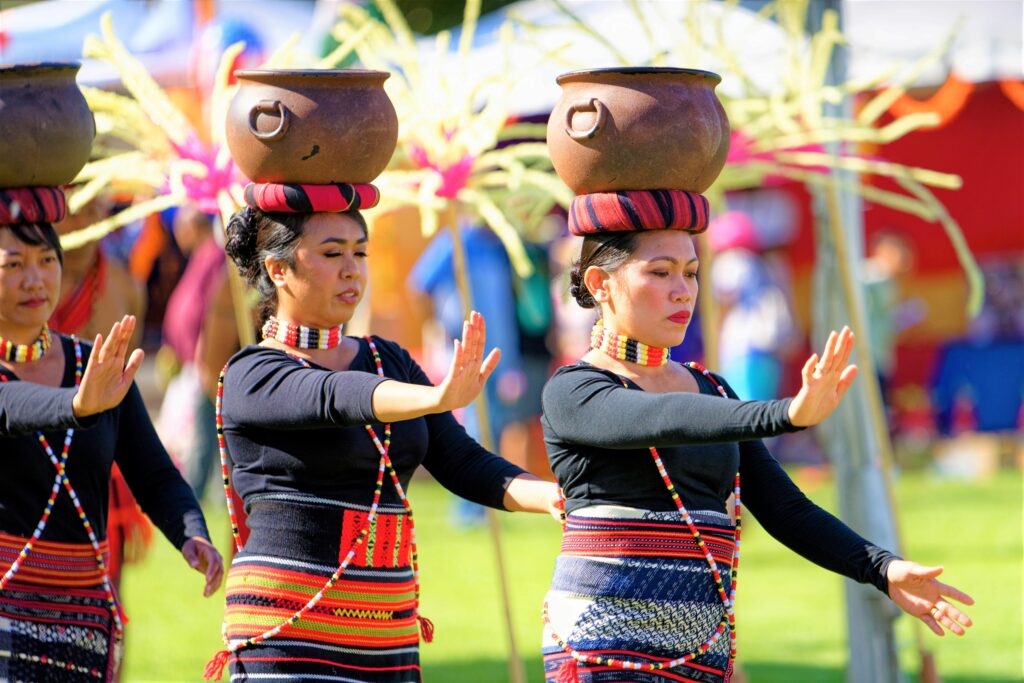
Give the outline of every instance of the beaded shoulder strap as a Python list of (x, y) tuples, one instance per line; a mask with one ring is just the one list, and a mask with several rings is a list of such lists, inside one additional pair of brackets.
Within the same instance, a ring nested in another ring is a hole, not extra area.
[[(114, 623), (116, 638), (123, 637), (123, 614), (114, 594), (100, 544), (79, 498), (66, 473), (66, 466), (75, 429), (69, 428), (66, 432), (60, 457), (57, 457), (45, 436), (40, 430), (35, 436), (57, 471), (52, 487), (41, 517), (33, 533), (9, 568), (0, 579), (0, 592), (4, 589), (32, 552), (35, 544), (41, 536), (49, 520), (57, 498), (62, 487), (67, 492), (86, 531), (94, 552), (96, 562), (101, 574), (106, 596), (106, 602)], [(76, 365), (75, 374), (75, 387), (80, 386), (83, 373), (83, 358), (80, 341), (76, 336), (71, 335), (74, 344)], [(9, 382), (6, 374), (0, 374), (0, 382)]]
[[(381, 456), (379, 462), (373, 497), (368, 516), (341, 563), (319, 591), (301, 608), (279, 625), (263, 633), (234, 644), (228, 639), (226, 619), (222, 624), (222, 638), (226, 649), (219, 652), (207, 663), (204, 675), (206, 679), (220, 680), (224, 666), (231, 654), (274, 637), (296, 622), (317, 605), (335, 584), (356, 555), (360, 547), (364, 543), (377, 516), (383, 485), (385, 470), (389, 473), (398, 494), (409, 516), (410, 530), (410, 550), (414, 583), (415, 611), (423, 640), (430, 643), (433, 639), (433, 624), (419, 613), (420, 586), (415, 528), (412, 515), (412, 509), (389, 455), (391, 440), (391, 423), (386, 423), (383, 443), (370, 424), (364, 426)], [(227, 368), (226, 363), (219, 376), (216, 404), (216, 425), (224, 488), (236, 550), (242, 550), (236, 514), (232, 498), (226, 441), (224, 435), (222, 411), (224, 378)], [(379, 352), (371, 336), (365, 336), (372, 352), (378, 376), (385, 377)], [(288, 354), (308, 369), (310, 365), (306, 359), (292, 354)]]
[[(589, 655), (578, 651), (554, 632), (549, 616), (548, 605), (545, 600), (542, 613), (544, 623), (549, 627), (553, 640), (572, 657), (564, 665), (558, 676), (559, 682), (572, 683), (577, 682), (577, 662), (631, 670), (643, 670), (652, 671), (670, 669), (688, 662), (706, 653), (720, 638), (728, 626), (730, 630), (730, 647), (729, 666), (733, 664), (736, 654), (736, 637), (734, 608), (741, 531), (740, 475), (738, 471), (734, 480), (735, 539), (730, 574), (730, 586), (728, 591), (724, 584), (722, 573), (679, 495), (656, 448), (652, 446), (649, 450), (656, 467), (676, 507), (704, 556), (716, 585), (719, 596), (725, 608), (725, 614), (712, 634), (696, 649), (671, 660), (656, 662), (644, 662), (621, 659), (614, 657)], [(692, 362), (686, 364), (710, 380), (722, 397), (729, 398), (724, 386), (700, 363)], [(625, 378), (618, 377), (624, 388), (629, 386)], [(564, 529), (566, 522), (563, 514), (562, 523)]]

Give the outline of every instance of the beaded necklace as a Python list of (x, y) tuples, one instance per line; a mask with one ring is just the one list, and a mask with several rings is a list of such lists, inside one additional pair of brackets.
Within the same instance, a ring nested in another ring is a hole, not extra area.
[[(651, 663), (630, 661), (606, 656), (593, 656), (578, 652), (552, 630), (552, 639), (572, 657), (564, 666), (558, 677), (559, 682), (576, 683), (578, 662), (625, 669), (650, 671), (670, 669), (690, 661), (704, 654), (717, 642), (728, 625), (730, 629), (730, 646), (729, 665), (731, 669), (736, 656), (736, 632), (734, 608), (737, 583), (741, 528), (741, 502), (740, 473), (736, 473), (734, 481), (735, 540), (730, 575), (730, 590), (726, 590), (721, 572), (717, 564), (674, 486), (657, 449), (650, 446), (650, 452), (660, 475), (678, 510), (699, 548), (703, 552), (726, 612), (713, 633), (697, 649), (669, 661)], [(728, 398), (726, 390), (703, 365), (695, 362), (685, 364), (700, 372), (714, 385), (721, 397)], [(542, 610), (543, 622), (550, 627), (548, 605), (546, 600)], [(628, 388), (627, 382), (620, 378), (624, 387)], [(562, 520), (563, 530), (566, 524), (564, 514)]]
[[(432, 642), (434, 626), (428, 619), (419, 614), (420, 581), (415, 526), (413, 522), (412, 509), (389, 455), (391, 440), (391, 423), (384, 425), (384, 439), (383, 444), (371, 425), (364, 426), (380, 455), (374, 493), (367, 520), (352, 543), (342, 562), (320, 590), (301, 608), (279, 625), (263, 633), (233, 645), (227, 637), (227, 621), (222, 622), (222, 639), (226, 648), (215, 655), (206, 666), (205, 675), (207, 680), (214, 677), (219, 680), (221, 672), (231, 654), (274, 637), (299, 620), (318, 604), (339, 579), (365, 541), (376, 518), (382, 491), (385, 470), (389, 473), (398, 494), (409, 516), (411, 557), (414, 583), (415, 610), (424, 642)], [(224, 376), (227, 369), (226, 364), (219, 375), (216, 403), (216, 429), (221, 460), (221, 471), (233, 537), (237, 552), (242, 550), (236, 513), (232, 499), (227, 449), (224, 434), (222, 413)], [(384, 377), (383, 366), (379, 352), (373, 339), (367, 335), (366, 339), (371, 350), (378, 376)], [(308, 369), (310, 365), (306, 359), (289, 354)]]
[(44, 324), (40, 334), (33, 343), (25, 345), (16, 344), (0, 337), (0, 357), (5, 361), (17, 363), (31, 362), (38, 360), (49, 350), (51, 341), (48, 326)]
[(282, 322), (272, 315), (262, 326), (262, 337), (273, 339), (289, 346), (302, 349), (317, 349), (324, 350), (333, 348), (339, 345), (342, 339), (342, 325), (330, 328), (315, 328), (303, 326), (288, 322)]
[[(108, 609), (112, 615), (117, 639), (123, 637), (123, 626), (122, 615), (114, 594), (100, 544), (78, 496), (66, 473), (66, 465), (74, 432), (73, 427), (66, 430), (61, 456), (56, 456), (48, 441), (42, 432), (37, 432), (37, 439), (57, 471), (53, 486), (42, 515), (32, 535), (10, 567), (0, 580), (0, 590), (3, 590), (32, 552), (34, 544), (41, 536), (50, 517), (61, 487), (67, 491), (92, 545), (97, 565), (102, 575)], [(76, 357), (75, 388), (80, 386), (83, 373), (83, 360), (80, 342), (76, 336), (72, 335)], [(7, 382), (8, 378), (0, 373), (0, 381)]]
[(668, 362), (670, 349), (650, 346), (636, 340), (618, 334), (606, 328), (601, 319), (592, 327), (590, 348), (599, 350), (614, 358), (650, 367), (662, 366)]

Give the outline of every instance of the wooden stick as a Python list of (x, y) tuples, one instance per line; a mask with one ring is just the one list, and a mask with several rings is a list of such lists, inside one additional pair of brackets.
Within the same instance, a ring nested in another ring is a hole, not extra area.
[[(833, 170), (826, 192), (826, 200), (829, 228), (840, 276), (844, 301), (855, 331), (855, 345), (861, 380), (869, 383), (866, 391), (870, 424), (880, 448), (882, 478), (892, 516), (897, 545), (905, 552), (905, 542), (900, 526), (892, 479), (892, 469), (894, 465), (894, 454), (885, 416), (877, 370), (867, 342), (868, 332), (866, 317), (855, 295), (856, 281), (851, 266), (850, 255), (846, 247), (836, 176)], [(924, 643), (920, 620), (914, 619), (915, 640), (922, 662), (921, 683), (939, 683), (940, 679), (933, 654)]]
[[(512, 617), (511, 602), (501, 540), (501, 531), (496, 512), (490, 508), (485, 508), (497, 567), (499, 587), (503, 606), (509, 655), (508, 664), (508, 679), (510, 683), (526, 683), (525, 669), (518, 654)], [(464, 317), (468, 319), (473, 307), (472, 294), (469, 284), (466, 254), (456, 214), (453, 209), (449, 213), (448, 227), (451, 233), (453, 248), (453, 267), (462, 304)], [(496, 452), (490, 426), (486, 391), (482, 391), (475, 401), (481, 446), (492, 452)]]

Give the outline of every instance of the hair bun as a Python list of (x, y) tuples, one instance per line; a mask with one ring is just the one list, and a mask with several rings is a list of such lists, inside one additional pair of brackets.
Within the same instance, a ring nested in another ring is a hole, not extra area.
[(570, 285), (569, 290), (570, 294), (576, 301), (579, 306), (587, 309), (596, 307), (596, 302), (583, 281), (580, 262), (576, 261), (573, 265), (570, 271)]
[(258, 227), (256, 223), (254, 212), (249, 207), (245, 207), (231, 217), (226, 230), (226, 239), (225, 250), (236, 265), (239, 271), (251, 284), (255, 284), (254, 275), (259, 275), (254, 269), (257, 253), (257, 247)]

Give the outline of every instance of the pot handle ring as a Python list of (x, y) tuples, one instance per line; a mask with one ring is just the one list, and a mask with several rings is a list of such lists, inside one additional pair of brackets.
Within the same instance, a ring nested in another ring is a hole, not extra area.
[[(260, 100), (250, 110), (248, 123), (250, 132), (258, 139), (265, 141), (275, 141), (284, 137), (289, 127), (290, 122), (289, 111), (279, 100)], [(280, 118), (280, 122), (274, 130), (267, 132), (260, 132), (256, 126), (256, 117), (260, 114), (277, 114)]]
[[(597, 98), (591, 98), (589, 102), (572, 104), (566, 111), (566, 127), (565, 131), (568, 136), (575, 140), (587, 140), (595, 138), (602, 130), (607, 120), (608, 110), (606, 106)], [(572, 116), (578, 112), (597, 112), (596, 120), (590, 129), (583, 131), (574, 130), (572, 126)]]

